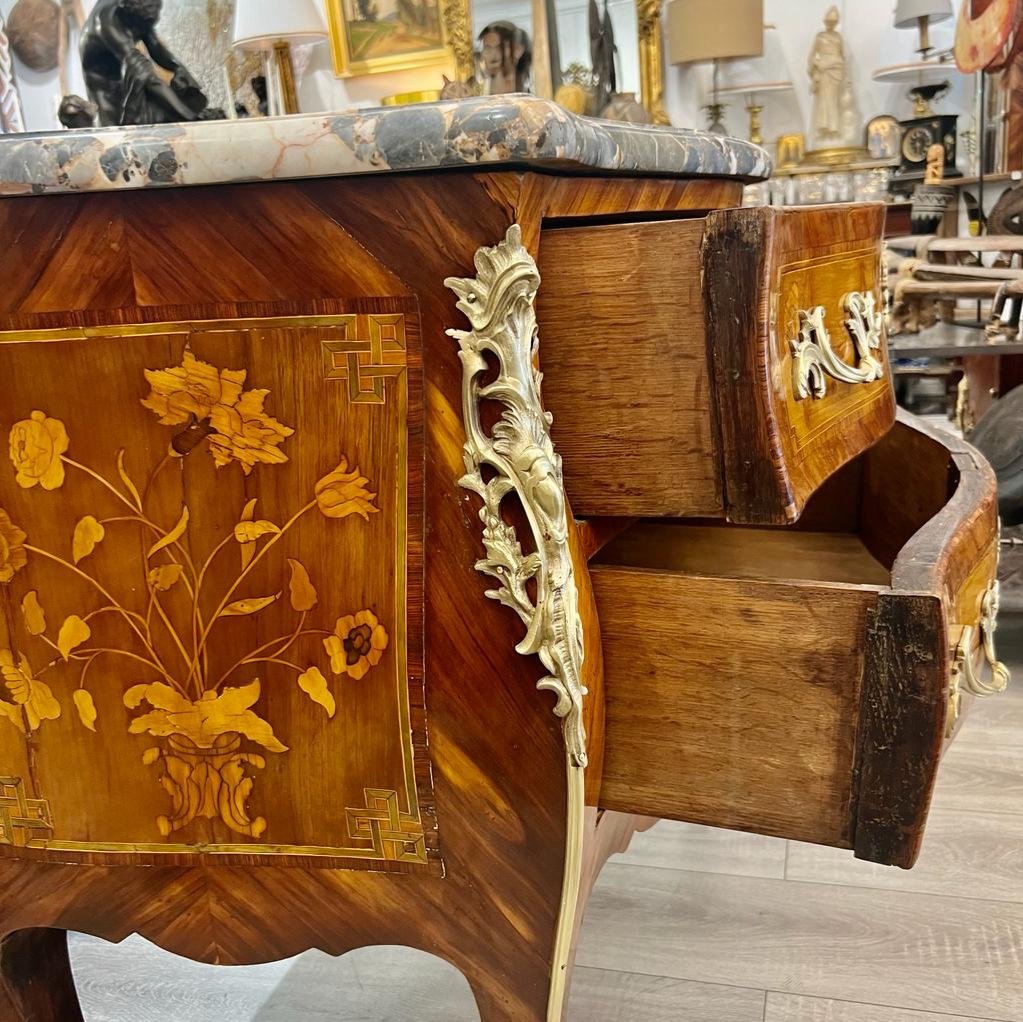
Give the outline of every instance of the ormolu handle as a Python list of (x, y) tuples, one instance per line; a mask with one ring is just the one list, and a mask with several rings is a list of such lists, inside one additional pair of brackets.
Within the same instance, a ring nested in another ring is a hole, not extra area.
[[(965, 626), (956, 650), (950, 682), (949, 705), (946, 733), (951, 734), (961, 712), (961, 695), (963, 690), (981, 698), (1005, 691), (1011, 677), (1010, 672), (1004, 663), (997, 659), (994, 642), (999, 604), (999, 584), (994, 580), (985, 592), (981, 605), (981, 616), (977, 626)], [(982, 678), (975, 667), (971, 653), (974, 635), (979, 629), (984, 657), (991, 670), (990, 678)]]

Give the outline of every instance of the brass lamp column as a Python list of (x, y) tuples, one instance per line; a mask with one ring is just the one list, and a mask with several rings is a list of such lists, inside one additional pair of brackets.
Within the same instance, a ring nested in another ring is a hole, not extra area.
[(271, 114), (290, 114), (300, 112), (289, 42), (317, 42), (326, 37), (326, 29), (317, 3), (312, 0), (237, 0), (233, 28), (233, 45), (240, 48), (263, 51)]
[(714, 68), (711, 102), (706, 106), (711, 131), (724, 134), (725, 130), (722, 120), (723, 109), (718, 92), (719, 61), (731, 58), (760, 56), (763, 52), (763, 0), (671, 0), (668, 7), (668, 37), (669, 59), (672, 65), (712, 61)]
[(742, 59), (732, 59), (725, 61), (717, 91), (719, 96), (744, 96), (746, 101), (746, 110), (749, 117), (748, 138), (754, 143), (763, 145), (764, 139), (761, 134), (760, 115), (765, 108), (761, 100), (762, 94), (794, 90), (791, 74), (777, 30), (774, 25), (764, 25), (762, 56)]

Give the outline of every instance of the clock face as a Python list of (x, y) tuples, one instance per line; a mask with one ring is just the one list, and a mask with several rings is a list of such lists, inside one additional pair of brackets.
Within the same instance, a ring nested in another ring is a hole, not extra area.
[(918, 125), (907, 130), (902, 141), (902, 154), (907, 161), (916, 163), (923, 162), (926, 158), (928, 147), (935, 141), (935, 137), (929, 128)]

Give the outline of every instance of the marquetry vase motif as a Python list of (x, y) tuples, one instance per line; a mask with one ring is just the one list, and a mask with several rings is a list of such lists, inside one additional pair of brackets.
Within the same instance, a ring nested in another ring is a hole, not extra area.
[[(76, 521), (64, 551), (32, 544), (30, 522), (19, 522), (0, 507), (0, 594), (7, 616), (10, 647), (0, 649), (0, 725), (16, 728), (28, 740), (72, 705), (83, 728), (96, 732), (99, 715), (93, 689), (110, 657), (129, 661), (138, 680), (122, 693), (129, 735), (150, 735), (157, 742), (143, 753), (143, 764), (156, 770), (171, 807), (154, 822), (164, 838), (199, 819), (219, 820), (234, 832), (259, 838), (269, 823), (248, 809), (256, 771), (289, 749), (258, 710), (262, 687), (289, 677), (331, 719), (338, 706), (329, 675), (357, 683), (378, 664), (390, 641), (387, 627), (370, 608), (321, 608), (313, 577), (296, 544), (296, 526), (306, 515), (320, 515), (349, 530), (380, 510), (369, 479), (344, 456), (318, 480), (299, 508), (262, 509), (255, 497), (240, 507), (234, 527), (200, 561), (190, 534), (197, 519), (183, 498), (173, 521), (158, 520), (150, 496), (159, 477), (187, 458), (212, 457), (218, 473), (268, 471), (288, 461), (287, 445), (298, 442), (293, 429), (266, 412), (269, 390), (245, 389), (247, 370), (220, 368), (197, 358), (186, 344), (179, 364), (143, 372), (150, 391), (141, 401), (168, 430), (168, 450), (142, 475), (131, 469), (134, 451), (124, 447), (116, 452), (116, 478), (74, 457), (74, 439), (54, 410), (31, 409), (9, 428), (9, 457), (16, 485), (41, 496), (87, 482), (99, 503)], [(224, 670), (213, 670), (211, 649), (226, 621), (259, 616), (280, 602), (287, 602), (292, 625), (282, 634), (246, 651)], [(47, 615), (47, 594), (18, 584), (20, 575), (34, 557), (56, 564), (92, 601), (56, 622)], [(101, 545), (117, 544), (120, 567), (116, 585), (91, 568), (90, 560)], [(252, 587), (269, 570), (274, 581), (268, 592)], [(144, 593), (142, 611), (132, 601), (138, 592)]]

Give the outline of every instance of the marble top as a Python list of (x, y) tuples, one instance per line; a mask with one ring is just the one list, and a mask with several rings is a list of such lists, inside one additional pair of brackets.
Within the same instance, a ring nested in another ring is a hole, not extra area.
[(577, 116), (552, 102), (517, 94), (339, 113), (93, 129), (0, 136), (0, 196), (99, 191), (471, 167), (521, 166), (593, 173), (619, 173), (666, 177), (723, 176), (755, 181), (769, 176), (771, 165), (765, 150), (749, 142), (698, 131), (627, 124)]

